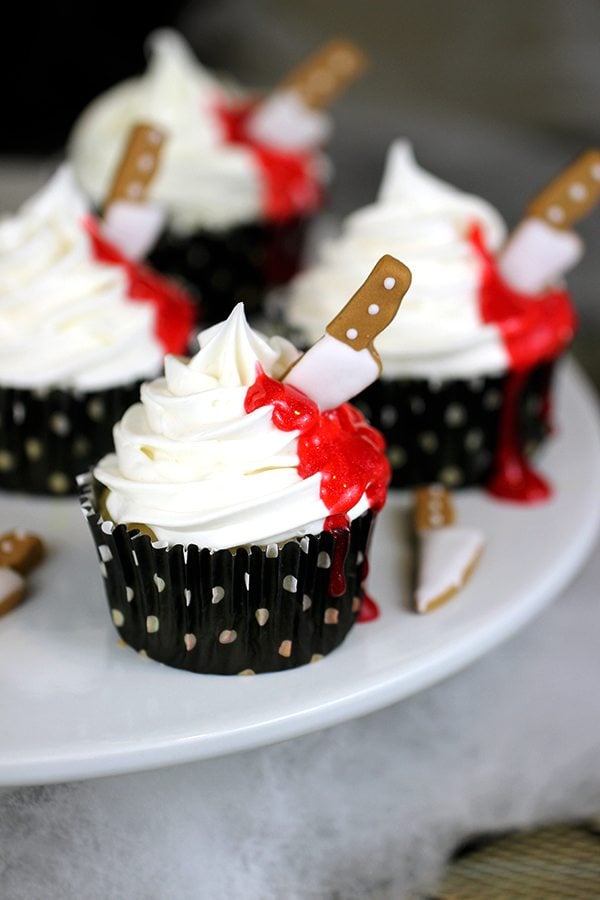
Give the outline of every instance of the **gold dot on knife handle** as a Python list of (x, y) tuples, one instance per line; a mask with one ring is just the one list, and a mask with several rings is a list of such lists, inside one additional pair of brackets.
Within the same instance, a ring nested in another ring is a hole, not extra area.
[(429, 485), (417, 489), (414, 493), (414, 527), (417, 532), (421, 532), (444, 527), (454, 524), (456, 517), (454, 506), (451, 494), (446, 488), (440, 485)]

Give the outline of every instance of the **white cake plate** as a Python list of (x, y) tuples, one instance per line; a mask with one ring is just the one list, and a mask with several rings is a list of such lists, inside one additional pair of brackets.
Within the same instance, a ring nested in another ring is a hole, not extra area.
[(518, 630), (558, 594), (577, 571), (593, 545), (600, 518), (600, 431), (596, 398), (572, 362), (560, 372), (557, 395), (558, 432), (539, 461), (557, 488), (552, 502), (531, 507), (495, 501), (477, 489), (458, 495), (458, 519), (483, 527), (489, 539), (485, 554), (468, 587), (448, 605), (422, 618), (409, 611), (403, 526), (407, 496), (394, 493), (376, 526), (369, 589), (382, 608), (378, 621), (356, 626), (341, 647), (319, 663), (283, 673), (246, 677), (200, 676), (164, 667), (120, 645), (110, 620), (91, 539), (75, 500), (55, 501), (4, 495), (1, 500), (1, 528), (20, 526), (40, 532), (49, 542), (49, 557), (31, 578), (31, 594), (27, 602), (0, 620), (0, 785), (43, 783), (134, 771), (216, 756), (283, 740), (376, 710), (416, 692), (460, 669)]

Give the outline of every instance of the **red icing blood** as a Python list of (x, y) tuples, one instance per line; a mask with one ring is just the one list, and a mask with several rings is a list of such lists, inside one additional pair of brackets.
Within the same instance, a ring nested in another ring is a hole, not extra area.
[(504, 400), (500, 420), (494, 472), (487, 486), (488, 492), (500, 498), (523, 502), (536, 502), (548, 499), (552, 493), (552, 489), (542, 476), (535, 472), (523, 454), (519, 437), (518, 421), (519, 415), (519, 399), (522, 393), (528, 372), (518, 370), (509, 373), (505, 387)]
[(357, 622), (362, 623), (370, 622), (376, 619), (380, 616), (380, 611), (376, 602), (365, 592), (363, 592), (362, 600)]
[(127, 293), (130, 300), (151, 303), (155, 310), (155, 334), (163, 346), (165, 353), (181, 354), (186, 352), (188, 342), (197, 314), (194, 304), (183, 290), (173, 281), (160, 276), (147, 267), (127, 258), (101, 234), (97, 221), (91, 216), (87, 216), (82, 222), (90, 238), (90, 244), (95, 259), (99, 262), (118, 266), (125, 272), (128, 284)]
[[(340, 597), (344, 595), (346, 591), (346, 581), (344, 569), (349, 546), (350, 533), (350, 529), (348, 525), (345, 521), (345, 517), (339, 517), (344, 524), (340, 527), (332, 526), (328, 518), (325, 522), (324, 528), (332, 533), (335, 539), (335, 546), (333, 558), (331, 564), (328, 588), (329, 594), (333, 597)], [(339, 518), (338, 517), (329, 517), (335, 520)]]
[[(345, 515), (365, 493), (370, 506), (375, 512), (381, 509), (385, 501), (390, 475), (390, 468), (384, 453), (385, 445), (382, 435), (368, 424), (360, 412), (349, 404), (321, 412), (315, 402), (295, 388), (273, 379), (260, 370), (253, 385), (248, 389), (245, 400), (245, 411), (249, 413), (266, 405), (273, 405), (273, 424), (282, 431), (299, 430), (298, 445), (298, 474), (305, 479), (317, 473), (321, 474), (320, 496), (332, 516)], [(335, 528), (340, 526), (337, 518)]]
[(255, 141), (246, 132), (246, 122), (257, 101), (253, 101), (237, 106), (216, 106), (216, 112), (224, 128), (226, 140), (231, 143), (244, 145), (251, 150), (260, 172), (263, 192), (262, 202), (265, 218), (275, 222), (282, 222), (299, 214), (310, 213), (320, 206), (322, 199), (322, 191), (315, 177), (315, 160), (313, 154), (299, 152), (295, 153), (287, 152), (269, 147)]
[[(385, 454), (385, 444), (382, 435), (368, 424), (360, 412), (349, 404), (321, 412), (315, 402), (295, 388), (272, 379), (259, 366), (256, 380), (246, 393), (245, 410), (248, 414), (266, 405), (273, 406), (272, 423), (282, 431), (300, 430), (297, 449), (299, 459), (298, 474), (304, 479), (320, 472), (320, 497), (330, 513), (325, 520), (324, 529), (330, 531), (336, 538), (335, 550), (330, 572), (329, 589), (331, 596), (338, 597), (344, 595), (346, 588), (344, 566), (349, 546), (350, 524), (347, 514), (365, 493), (371, 510), (378, 512), (384, 504), (391, 473)], [(367, 574), (363, 564), (363, 578)]]
[(576, 317), (567, 291), (552, 289), (538, 295), (526, 295), (512, 289), (501, 278), (494, 259), (485, 246), (480, 228), (476, 226), (471, 229), (471, 241), (479, 254), (483, 265), (482, 281), (480, 288), (480, 312), (483, 322), (497, 324), (510, 359), (512, 370), (529, 370), (538, 363), (555, 358), (571, 341), (576, 327)]
[[(568, 293), (554, 289), (535, 296), (522, 294), (509, 287), (500, 276), (494, 259), (485, 246), (481, 230), (478, 226), (474, 226), (469, 237), (484, 263), (480, 291), (480, 311), (483, 322), (495, 324), (498, 328), (510, 360), (510, 369), (506, 382), (499, 427), (499, 434), (493, 475), (487, 489), (497, 497), (522, 502), (538, 502), (551, 496), (551, 488), (543, 478), (532, 469), (523, 453), (519, 431), (519, 400), (529, 373), (537, 364), (550, 361), (559, 355), (572, 339), (577, 324)], [(549, 388), (545, 395), (542, 415), (548, 423), (550, 412)]]
[[(363, 594), (359, 614), (357, 620), (360, 623), (369, 622), (378, 618), (380, 614), (379, 608), (376, 602), (363, 590)], [(369, 565), (368, 558), (366, 555), (362, 563), (359, 581), (361, 585), (365, 582), (369, 572)]]

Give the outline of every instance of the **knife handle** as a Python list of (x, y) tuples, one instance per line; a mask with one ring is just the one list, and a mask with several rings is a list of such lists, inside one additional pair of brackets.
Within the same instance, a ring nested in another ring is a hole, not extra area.
[(419, 488), (414, 493), (414, 526), (417, 533), (443, 528), (454, 524), (456, 519), (454, 506), (450, 492), (442, 485), (434, 484)]
[(143, 203), (146, 198), (149, 186), (156, 173), (166, 136), (165, 132), (153, 125), (141, 123), (133, 127), (127, 144), (106, 199), (104, 206), (104, 212), (117, 200), (123, 200), (134, 203)]
[(379, 359), (371, 342), (391, 323), (399, 308), (401, 302), (411, 283), (411, 273), (407, 266), (390, 255), (384, 255), (377, 263), (366, 280), (332, 321), (326, 327), (327, 333), (357, 351), (367, 348), (376, 359)]
[(543, 219), (548, 224), (559, 229), (566, 229), (590, 212), (600, 199), (600, 148), (590, 148), (583, 153), (560, 173), (528, 206), (526, 212), (527, 216)]
[(360, 48), (353, 42), (347, 39), (333, 39), (309, 57), (285, 78), (277, 88), (293, 91), (301, 97), (306, 106), (312, 109), (322, 109), (330, 105), (333, 99), (364, 71), (367, 65), (367, 58)]

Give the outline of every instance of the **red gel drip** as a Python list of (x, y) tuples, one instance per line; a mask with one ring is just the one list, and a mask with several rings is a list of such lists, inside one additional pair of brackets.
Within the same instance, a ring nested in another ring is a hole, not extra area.
[[(380, 433), (368, 425), (360, 412), (348, 404), (321, 413), (315, 402), (295, 388), (271, 378), (258, 366), (257, 379), (247, 391), (244, 410), (248, 413), (267, 405), (273, 406), (272, 420), (274, 425), (282, 431), (300, 430), (297, 449), (299, 459), (298, 472), (302, 479), (321, 473), (320, 496), (330, 514), (325, 520), (324, 529), (335, 535), (335, 549), (330, 571), (328, 591), (332, 597), (342, 596), (346, 590), (344, 567), (349, 546), (350, 526), (347, 514), (365, 493), (372, 511), (377, 512), (384, 504), (391, 473), (385, 454), (385, 443)], [(366, 560), (361, 571), (361, 583), (366, 575)]]
[(151, 303), (155, 310), (155, 333), (166, 353), (182, 354), (186, 352), (189, 338), (196, 318), (195, 306), (187, 295), (175, 282), (160, 276), (147, 267), (127, 258), (101, 234), (97, 221), (91, 215), (83, 219), (83, 224), (89, 236), (92, 251), (95, 259), (99, 262), (118, 266), (125, 272), (127, 279), (127, 295), (131, 301)]
[(263, 212), (267, 219), (276, 222), (282, 222), (299, 214), (312, 212), (321, 205), (322, 193), (314, 174), (316, 168), (314, 156), (306, 152), (293, 153), (275, 149), (256, 142), (246, 133), (247, 120), (257, 101), (235, 106), (216, 106), (216, 112), (225, 130), (225, 139), (230, 143), (243, 145), (251, 150), (261, 175)]
[[(519, 433), (519, 400), (529, 373), (539, 363), (551, 361), (568, 345), (575, 331), (576, 318), (567, 293), (559, 290), (549, 290), (538, 296), (526, 295), (513, 290), (501, 278), (495, 261), (485, 246), (480, 228), (475, 225), (471, 231), (470, 238), (482, 261), (483, 269), (480, 291), (480, 311), (483, 322), (495, 324), (498, 328), (510, 360), (511, 370), (506, 380), (493, 475), (487, 489), (495, 496), (525, 503), (536, 502), (547, 499), (551, 494), (551, 488), (544, 479), (531, 468), (523, 453)], [(546, 393), (542, 417), (548, 423), (550, 414), (550, 398)]]
[(500, 421), (494, 473), (487, 486), (488, 492), (497, 497), (525, 503), (537, 502), (548, 499), (552, 493), (551, 487), (542, 477), (532, 469), (522, 452), (518, 431), (518, 412), (519, 400), (528, 372), (515, 371), (509, 373), (505, 388), (504, 399)]
[(576, 327), (576, 317), (567, 292), (559, 290), (549, 290), (539, 295), (526, 295), (512, 289), (503, 280), (498, 271), (496, 263), (484, 244), (481, 230), (476, 226), (471, 229), (470, 238), (481, 259), (483, 266), (482, 280), (480, 288), (480, 312), (484, 323), (494, 323), (498, 327), (511, 362), (512, 370), (528, 370), (539, 363), (555, 358), (571, 341)]
[[(331, 564), (328, 588), (329, 596), (336, 597), (340, 597), (344, 595), (346, 591), (346, 581), (344, 569), (349, 546), (350, 534), (350, 529), (348, 523), (341, 527), (332, 526), (329, 520), (325, 520), (324, 528), (333, 534), (335, 541), (333, 558)], [(329, 517), (335, 520), (347, 517), (339, 517)]]
[[(380, 613), (377, 603), (365, 592), (363, 587), (362, 593), (361, 604), (357, 620), (358, 623), (370, 622), (379, 617)], [(369, 563), (366, 555), (362, 563), (359, 579), (359, 584), (362, 587), (369, 573)]]
[(376, 602), (365, 592), (363, 593), (360, 610), (357, 618), (357, 622), (362, 623), (370, 622), (376, 619), (380, 616), (380, 611)]
[(297, 450), (299, 459), (298, 474), (305, 479), (317, 473), (321, 474), (320, 495), (331, 516), (347, 513), (365, 493), (372, 510), (377, 511), (384, 505), (390, 476), (390, 468), (384, 453), (385, 445), (382, 435), (368, 424), (360, 412), (349, 404), (321, 412), (313, 401), (295, 388), (272, 379), (259, 369), (255, 383), (248, 389), (245, 400), (245, 411), (249, 413), (266, 405), (273, 405), (273, 424), (282, 431), (300, 430)]

